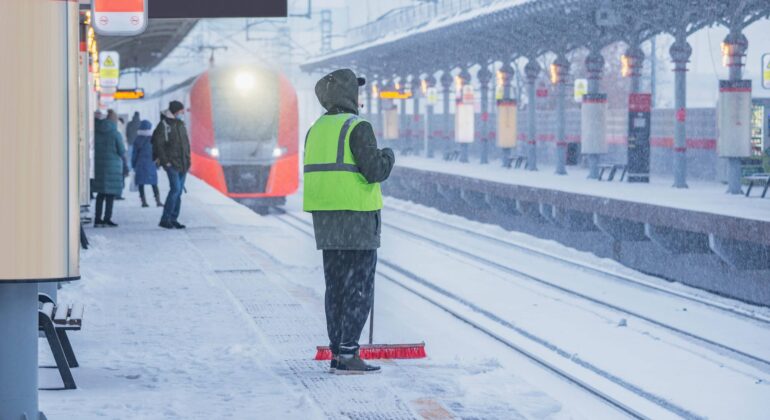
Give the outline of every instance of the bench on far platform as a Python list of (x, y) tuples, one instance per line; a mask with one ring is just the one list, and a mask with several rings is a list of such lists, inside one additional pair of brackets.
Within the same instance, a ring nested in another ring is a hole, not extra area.
[(758, 173), (743, 178), (744, 181), (748, 181), (748, 187), (745, 196), (749, 197), (752, 189), (755, 184), (764, 185), (763, 191), (761, 195), (764, 199), (770, 186), (770, 173)]
[(607, 181), (613, 181), (618, 170), (621, 170), (621, 175), (619, 180), (623, 182), (627, 172), (627, 166), (624, 164), (603, 164), (599, 165), (600, 171), (598, 179), (599, 181), (603, 181), (603, 176), (605, 172), (609, 171)]

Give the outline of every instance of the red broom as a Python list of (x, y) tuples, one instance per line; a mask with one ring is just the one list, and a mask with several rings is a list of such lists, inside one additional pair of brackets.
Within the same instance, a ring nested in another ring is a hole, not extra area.
[[(425, 343), (405, 344), (373, 344), (374, 316), (374, 304), (373, 303), (370, 313), (369, 344), (360, 345), (359, 354), (362, 359), (418, 359), (426, 357), (425, 347)], [(331, 360), (332, 356), (331, 349), (327, 346), (318, 346), (315, 360)]]

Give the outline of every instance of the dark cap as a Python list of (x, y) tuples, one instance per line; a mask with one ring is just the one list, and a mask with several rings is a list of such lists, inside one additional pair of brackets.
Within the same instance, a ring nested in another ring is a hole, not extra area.
[(181, 102), (174, 100), (169, 103), (169, 110), (172, 114), (176, 114), (178, 112), (182, 110), (184, 110), (184, 106)]
[(366, 83), (366, 79), (362, 77), (357, 77), (358, 86), (360, 87), (365, 85)]

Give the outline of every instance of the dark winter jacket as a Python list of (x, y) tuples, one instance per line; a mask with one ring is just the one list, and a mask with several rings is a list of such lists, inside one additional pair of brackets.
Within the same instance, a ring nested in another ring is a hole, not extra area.
[[(356, 250), (367, 250), (376, 249), (380, 247), (381, 216), (380, 211), (363, 212), (351, 211), (317, 211), (312, 213), (317, 249)], [(369, 183), (383, 182), (388, 178), (395, 162), (394, 152), (390, 148), (378, 149), (375, 135), (370, 122), (361, 122), (351, 131), (350, 138), (351, 151), (362, 174)], [(327, 116), (342, 113), (358, 114), (358, 85), (355, 75), (349, 70), (338, 70), (320, 80), (316, 86), (316, 93), (319, 101), (327, 111)]]
[(165, 167), (169, 164), (178, 171), (187, 172), (191, 166), (190, 145), (187, 130), (184, 122), (176, 118), (168, 111), (164, 111), (161, 115), (161, 121), (154, 130), (152, 140), (154, 158), (160, 162), (161, 166)]
[(134, 181), (137, 186), (142, 185), (157, 185), (157, 168), (153, 158), (152, 133), (152, 125), (149, 121), (145, 120), (140, 123), (134, 143), (132, 154), (132, 166), (135, 173), (135, 177)]
[(105, 119), (95, 121), (94, 160), (94, 181), (92, 187), (93, 192), (116, 195), (117, 196), (121, 195), (124, 188), (124, 156), (126, 152), (124, 143), (122, 137), (118, 131), (117, 126), (113, 121)]
[(133, 145), (139, 129), (140, 124), (140, 120), (139, 113), (135, 112), (132, 118), (126, 125), (126, 140), (128, 145), (131, 146)]

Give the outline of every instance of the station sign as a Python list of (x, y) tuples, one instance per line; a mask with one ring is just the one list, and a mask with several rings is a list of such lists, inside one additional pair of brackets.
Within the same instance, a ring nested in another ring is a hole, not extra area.
[(765, 53), (767, 54), (763, 54), (761, 62), (762, 62), (762, 69), (761, 73), (762, 81), (762, 87), (765, 89), (770, 89), (770, 53)]
[(154, 0), (150, 3), (149, 18), (266, 18), (275, 17), (284, 18), (288, 17), (288, 0), (282, 0), (179, 0)]
[(100, 85), (103, 87), (115, 87), (119, 84), (120, 70), (120, 56), (118, 52), (114, 51), (103, 51), (99, 53), (99, 67)]
[(137, 88), (135, 89), (118, 89), (114, 94), (114, 100), (136, 100), (143, 99), (145, 95), (143, 88)]
[[(91, 6), (92, 10), (92, 20), (94, 29), (99, 35), (110, 36), (131, 36), (140, 34), (144, 32), (148, 23), (148, 0), (92, 0)], [(159, 1), (155, 0), (155, 4)]]
[(588, 89), (588, 82), (586, 78), (574, 79), (574, 102), (582, 102), (583, 96), (587, 93)]
[(628, 174), (627, 178), (628, 182), (649, 182), (650, 166), (650, 157), (651, 151), (650, 147), (651, 125), (651, 94), (645, 93), (633, 93), (629, 95), (628, 136), (627, 168)]
[(437, 88), (433, 87), (430, 87), (426, 89), (426, 95), (427, 101), (429, 105), (437, 105), (438, 101), (438, 92)]
[(394, 91), (381, 91), (380, 94), (380, 98), (383, 99), (408, 99), (412, 97), (412, 93), (409, 91), (404, 92)]

